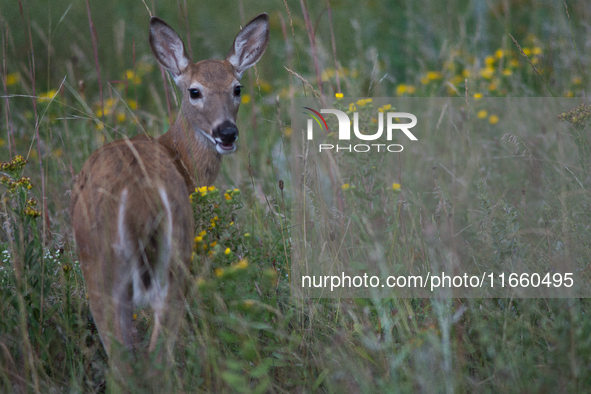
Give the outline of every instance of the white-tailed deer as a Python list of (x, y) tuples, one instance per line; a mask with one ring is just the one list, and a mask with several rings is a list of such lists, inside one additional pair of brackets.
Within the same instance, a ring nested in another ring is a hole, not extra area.
[(172, 344), (182, 318), (184, 285), (192, 250), (194, 230), (189, 194), (199, 185), (211, 185), (219, 172), (222, 155), (235, 152), (238, 132), (235, 122), (241, 98), (240, 80), (244, 71), (255, 64), (263, 54), (269, 41), (269, 23), (267, 14), (261, 14), (248, 23), (238, 34), (225, 60), (206, 60), (194, 63), (188, 58), (183, 42), (171, 27), (156, 17), (151, 17), (149, 42), (156, 60), (171, 74), (183, 97), (179, 116), (169, 131), (156, 140), (143, 136), (115, 141), (95, 151), (83, 167), (73, 187), (71, 209), (72, 221), (82, 269), (90, 299), (90, 307), (104, 347), (111, 359), (113, 340), (117, 341), (130, 351), (142, 348), (137, 339), (133, 323), (133, 311), (136, 306), (147, 305), (154, 310), (154, 323), (148, 350), (153, 351), (162, 332), (167, 339), (166, 345)]

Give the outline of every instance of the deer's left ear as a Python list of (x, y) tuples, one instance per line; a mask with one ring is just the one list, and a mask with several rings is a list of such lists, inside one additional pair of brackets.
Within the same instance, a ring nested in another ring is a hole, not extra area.
[(263, 55), (267, 47), (269, 40), (269, 19), (268, 14), (262, 13), (249, 22), (238, 34), (235, 39), (232, 47), (226, 58), (233, 66), (241, 78), (244, 71), (255, 64)]

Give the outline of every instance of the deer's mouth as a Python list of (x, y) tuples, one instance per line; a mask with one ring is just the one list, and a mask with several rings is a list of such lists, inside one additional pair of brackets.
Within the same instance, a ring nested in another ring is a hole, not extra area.
[(202, 135), (213, 144), (214, 144), (215, 148), (218, 153), (223, 155), (230, 154), (236, 151), (237, 148), (235, 142), (238, 136), (232, 141), (224, 141), (219, 137), (214, 137), (208, 133), (196, 127), (195, 128), (196, 132)]
[(236, 145), (234, 142), (226, 143), (219, 139), (215, 139), (216, 146), (216, 150), (221, 154), (228, 154), (233, 153), (236, 149)]

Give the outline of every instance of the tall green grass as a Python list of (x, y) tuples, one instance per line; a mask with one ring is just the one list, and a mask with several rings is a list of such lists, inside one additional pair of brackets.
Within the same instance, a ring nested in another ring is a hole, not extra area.
[[(291, 129), (292, 97), (312, 97), (321, 90), (329, 103), (339, 89), (346, 97), (433, 96), (585, 96), (589, 86), (589, 8), (585, 1), (562, 2), (548, 1), (428, 1), (408, 2), (335, 0), (328, 2), (222, 1), (211, 3), (172, 0), (146, 4), (190, 42), (192, 59), (224, 58), (239, 27), (261, 11), (271, 15), (271, 43), (263, 59), (243, 79), (246, 95), (239, 116), (239, 152), (225, 159), (215, 190), (194, 194), (198, 225), (192, 267), (194, 280), (186, 296), (186, 318), (177, 343), (175, 365), (166, 366), (175, 392), (585, 392), (591, 383), (588, 362), (591, 353), (588, 299), (299, 299), (290, 295), (292, 230), (301, 223), (291, 222), (291, 189), (301, 174), (290, 173), (290, 145), (299, 135)], [(0, 4), (2, 100), (0, 130), (0, 161), (9, 162), (19, 153), (29, 161), (13, 175), (3, 168), (0, 241), (0, 392), (104, 392), (114, 383), (91, 315), (73, 241), (69, 215), (69, 199), (73, 178), (93, 151), (108, 141), (141, 133), (157, 136), (165, 132), (176, 114), (178, 96), (171, 80), (156, 66), (147, 43), (149, 13), (142, 1), (26, 2)], [(441, 230), (450, 224), (440, 212), (458, 206), (476, 206), (477, 211), (455, 211), (451, 221), (456, 233), (460, 223), (472, 226), (462, 234), (462, 258), (488, 262), (496, 250), (519, 249), (536, 239), (540, 259), (560, 254), (559, 247), (576, 247), (582, 259), (590, 260), (589, 221), (588, 122), (572, 126), (566, 134), (548, 130), (500, 130), (503, 115), (488, 108), (482, 119), (483, 129), (432, 145), (412, 158), (403, 154), (395, 180), (403, 185), (395, 206), (398, 213), (396, 255), (409, 264), (429, 259), (423, 233), (427, 224)], [(510, 161), (497, 160), (492, 167), (480, 168), (477, 154), (482, 146), (503, 154), (517, 153), (534, 164), (515, 170)], [(150, 330), (150, 314), (137, 310), (139, 330)], [(342, 183), (354, 184), (364, 180), (362, 169)], [(22, 175), (31, 177), (31, 189), (23, 183), (9, 189)], [(513, 231), (516, 222), (535, 233)], [(345, 191), (337, 181), (335, 199)], [(507, 132), (520, 138), (500, 140)], [(443, 232), (434, 231), (436, 245)], [(437, 167), (435, 186), (431, 167)]]

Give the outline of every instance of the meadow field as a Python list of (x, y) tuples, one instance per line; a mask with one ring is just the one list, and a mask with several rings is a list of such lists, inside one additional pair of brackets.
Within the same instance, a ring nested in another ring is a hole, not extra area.
[[(591, 276), (591, 112), (586, 93), (591, 86), (591, 8), (587, 0), (418, 0), (234, 1), (158, 0), (0, 0), (0, 69), (2, 96), (0, 106), (0, 190), (2, 194), (0, 240), (0, 393), (143, 392), (141, 369), (125, 385), (114, 381), (91, 312), (71, 227), (70, 198), (74, 179), (91, 153), (109, 141), (141, 134), (160, 136), (178, 115), (179, 93), (171, 77), (159, 67), (148, 46), (149, 15), (161, 17), (180, 34), (193, 61), (224, 58), (241, 26), (263, 11), (269, 13), (272, 36), (264, 57), (244, 75), (237, 153), (226, 157), (214, 186), (197, 188), (191, 196), (196, 222), (191, 282), (185, 300), (185, 314), (172, 365), (160, 365), (169, 392), (538, 393), (591, 392), (591, 303), (588, 298)], [(327, 293), (297, 291), (302, 269), (313, 269), (335, 245), (345, 245), (350, 260), (374, 255), (359, 246), (377, 234), (389, 245), (376, 260), (398, 275), (452, 266), (482, 272), (500, 267), (508, 271), (546, 269), (552, 274), (571, 269), (579, 291), (543, 297), (511, 291), (501, 294), (460, 293), (435, 297), (397, 291), (326, 297)], [(346, 152), (331, 154), (329, 164), (298, 168), (303, 131), (294, 121), (303, 104), (320, 108), (337, 107), (350, 114), (358, 111), (372, 128), (379, 113), (406, 105), (458, 109), (431, 113), (429, 128), (417, 133), (420, 142), (399, 153), (369, 154), (351, 161)], [(140, 333), (148, 338), (153, 324), (149, 311), (138, 309), (133, 315)], [(302, 217), (301, 197), (312, 204), (315, 223)], [(295, 252), (303, 245), (310, 255)]]

